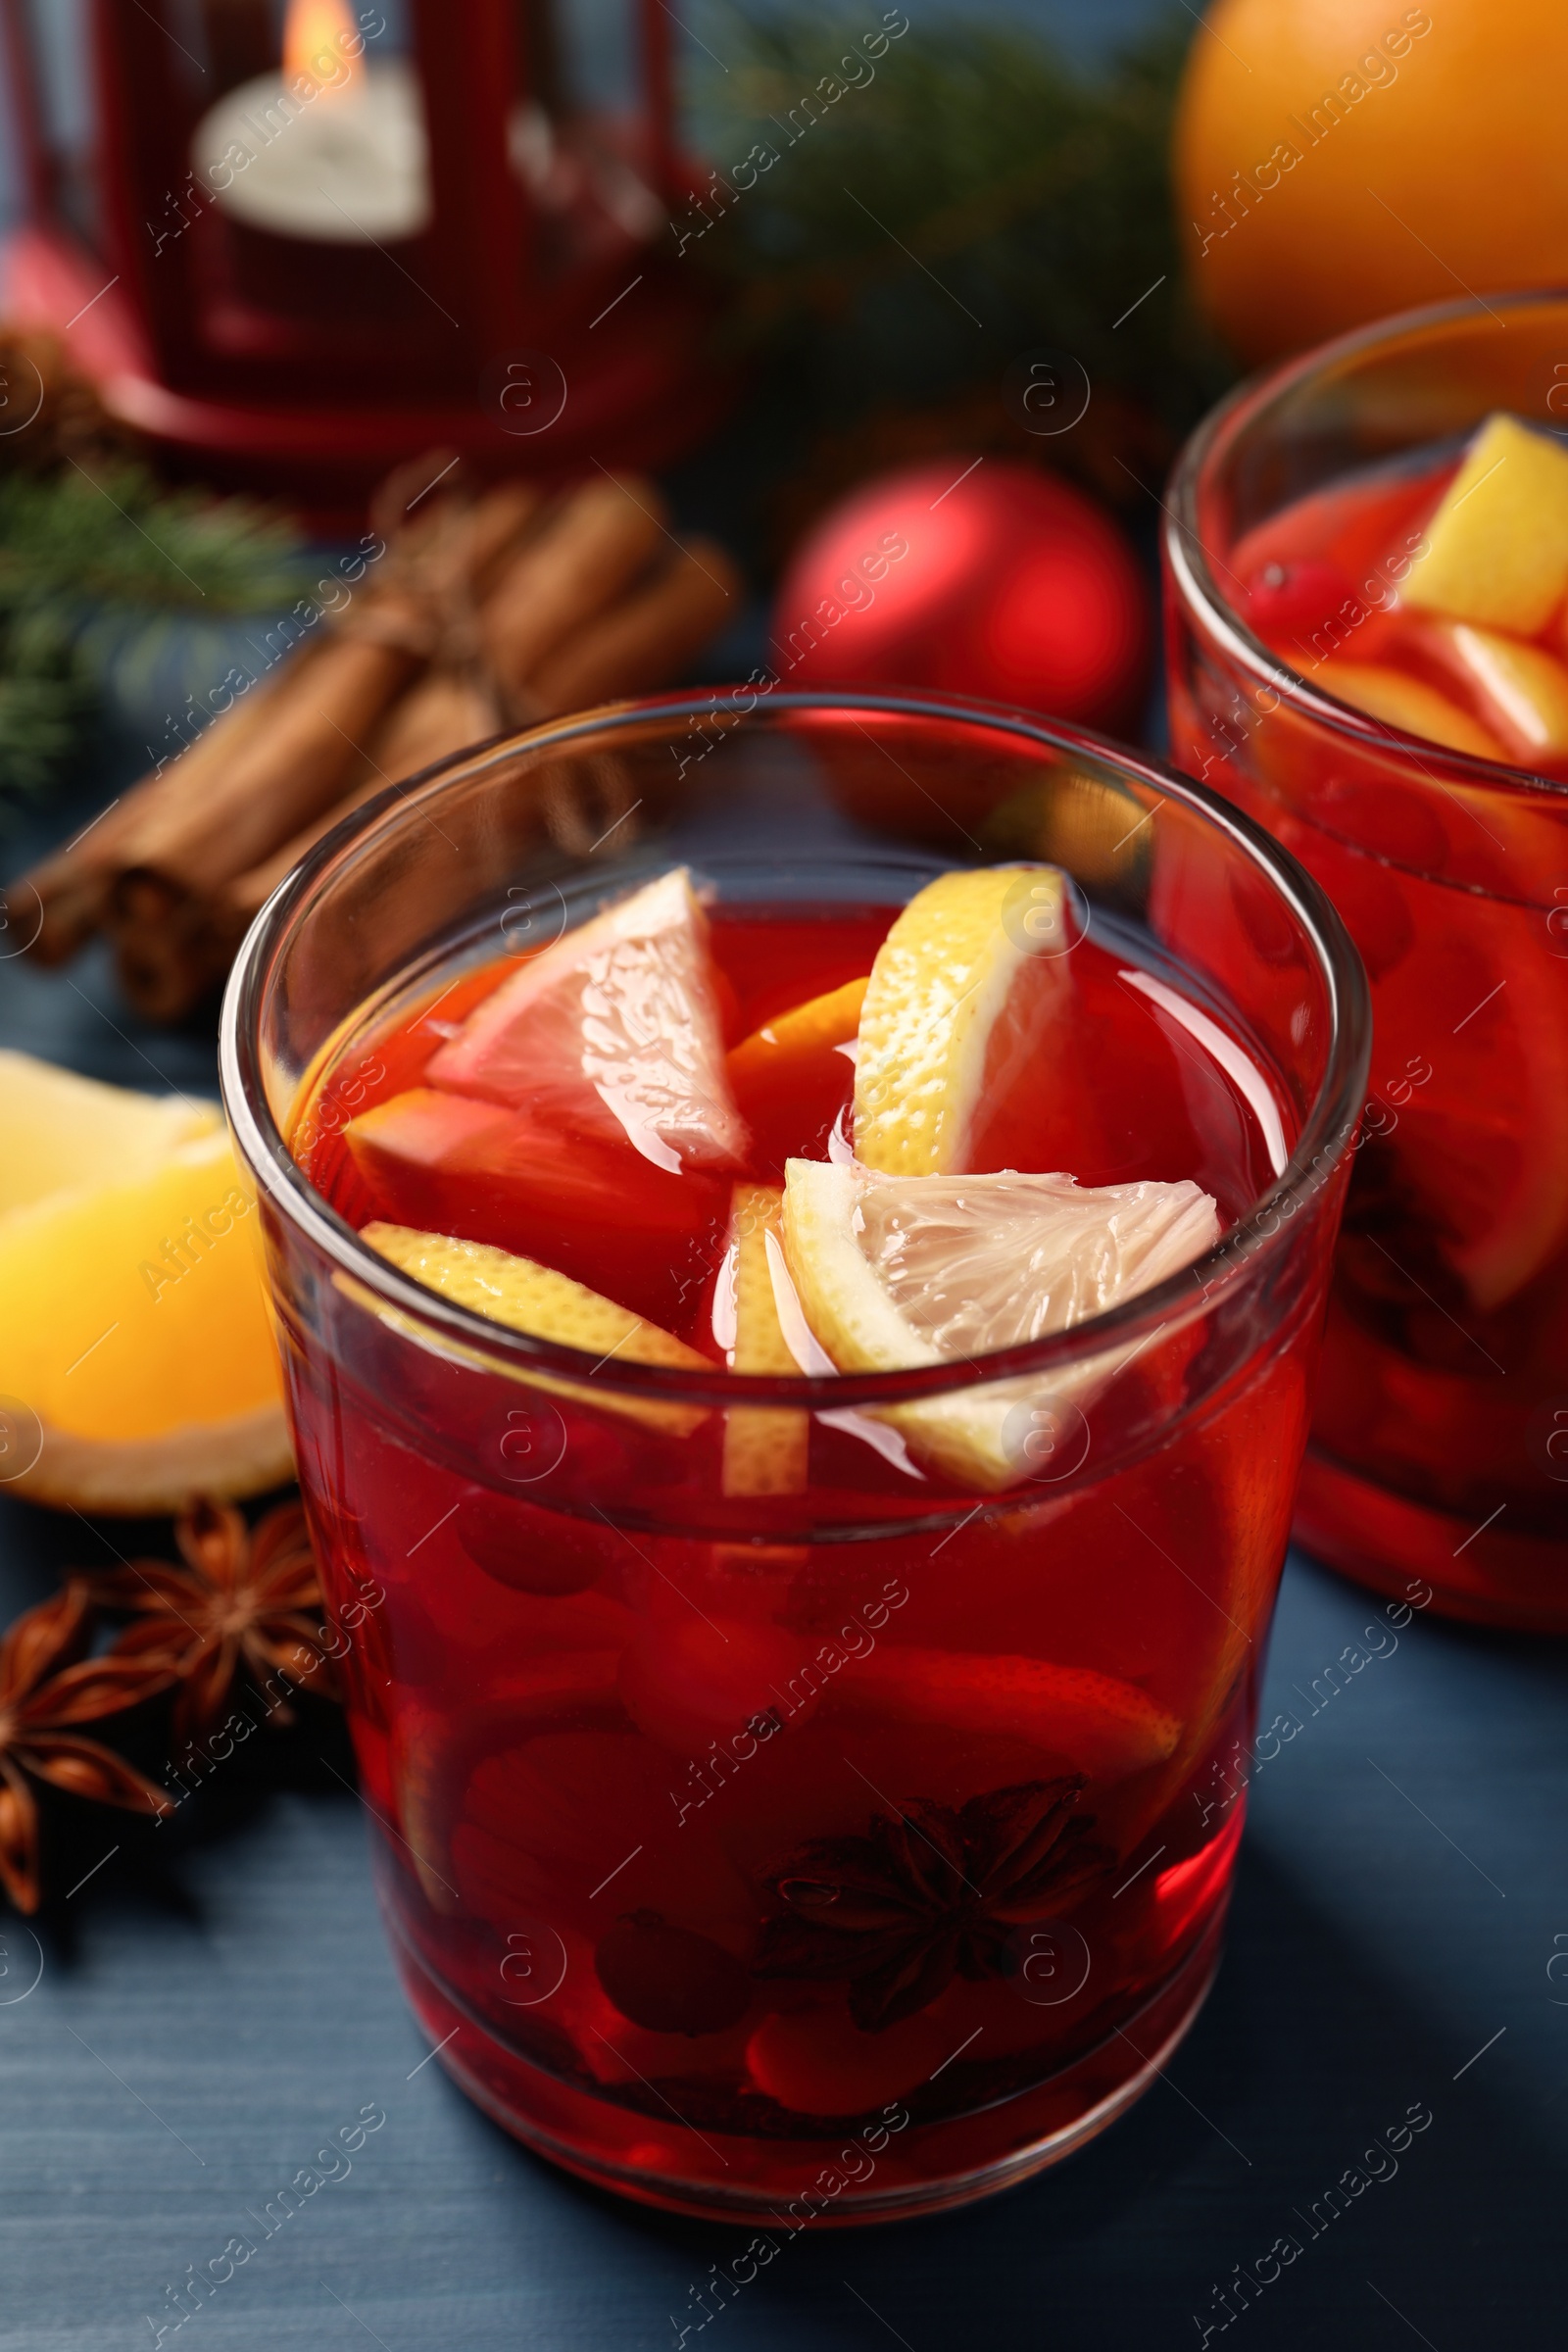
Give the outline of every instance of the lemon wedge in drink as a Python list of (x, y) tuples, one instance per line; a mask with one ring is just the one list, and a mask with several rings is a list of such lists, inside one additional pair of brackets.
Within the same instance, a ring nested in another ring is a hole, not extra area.
[[(783, 1228), (788, 1269), (809, 1329), (840, 1371), (864, 1373), (973, 1359), (1065, 1329), (1163, 1281), (1211, 1248), (1220, 1231), (1215, 1201), (1190, 1181), (1081, 1188), (1066, 1174), (888, 1175), (859, 1166), (791, 1160), (787, 1167)], [(1112, 1348), (1050, 1382), (1014, 1380), (880, 1411), (918, 1455), (963, 1486), (999, 1492), (1026, 1478), (1060, 1438), (1062, 1419), (1099, 1390), (1131, 1351)]]
[[(473, 1312), (514, 1330), (608, 1359), (712, 1373), (712, 1363), (670, 1333), (553, 1268), (495, 1247), (373, 1220), (362, 1229), (361, 1239), (405, 1274)], [(686, 1435), (706, 1418), (705, 1408), (616, 1395), (612, 1385), (529, 1373), (526, 1384), (574, 1398), (677, 1435)]]
[(1401, 591), (1405, 605), (1529, 637), (1543, 629), (1568, 589), (1568, 451), (1553, 433), (1535, 430), (1510, 414), (1498, 411), (1479, 428), (1425, 532), (1425, 547), (1411, 566)]
[[(731, 1367), (741, 1374), (795, 1376), (799, 1370), (787, 1345), (777, 1312), (769, 1247), (781, 1249), (783, 1189), (769, 1185), (740, 1184), (733, 1189), (730, 1255), (719, 1282), (730, 1281), (733, 1309)], [(801, 1409), (738, 1406), (726, 1410), (722, 1459), (722, 1492), (729, 1496), (802, 1493), (808, 1482), (809, 1419)]]
[(1072, 944), (1065, 875), (1050, 864), (1012, 864), (950, 871), (923, 888), (898, 917), (875, 958), (860, 1014), (854, 1109), (856, 1153), (863, 1165), (889, 1174), (922, 1176), (962, 1168), (975, 1110), (988, 1092), (1004, 1093), (1069, 1000), (1071, 984), (1066, 953)]

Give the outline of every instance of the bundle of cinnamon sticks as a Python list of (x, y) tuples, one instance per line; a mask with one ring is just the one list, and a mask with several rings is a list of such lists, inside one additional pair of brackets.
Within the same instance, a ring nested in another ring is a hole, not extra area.
[(154, 771), (11, 890), (14, 906), (35, 891), (41, 911), (31, 954), (47, 965), (66, 960), (99, 930), (111, 937), (126, 997), (148, 1018), (177, 1020), (213, 991), (265, 899), (314, 842), (358, 804), (438, 760), (498, 733), (656, 687), (677, 675), (735, 611), (739, 582), (730, 559), (711, 541), (673, 542), (658, 489), (641, 478), (604, 476), (553, 496), (517, 481), (472, 496), (447, 489), (427, 501), (414, 494), (439, 458), (399, 470), (379, 495), (372, 514), (381, 546), (356, 588), (264, 677), (235, 686), (230, 704), (177, 759)]

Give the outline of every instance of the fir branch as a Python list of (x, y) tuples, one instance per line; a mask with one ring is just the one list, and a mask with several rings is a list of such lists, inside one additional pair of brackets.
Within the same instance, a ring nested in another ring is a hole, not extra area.
[(1192, 24), (1182, 14), (1098, 74), (1074, 73), (1040, 37), (1002, 21), (914, 26), (878, 61), (875, 81), (844, 92), (806, 129), (801, 107), (862, 25), (849, 13), (782, 14), (725, 0), (704, 20), (729, 71), (701, 74), (699, 114), (706, 145), (725, 170), (757, 143), (777, 157), (701, 244), (702, 256), (739, 288), (742, 332), (791, 353), (797, 371), (816, 369), (818, 406), (830, 391), (835, 415), (910, 394), (946, 398), (956, 385), (996, 376), (1026, 348), (1047, 344), (1077, 357), (1094, 382), (1123, 390), (1181, 431), (1222, 388), (1226, 371), (1183, 298), (1166, 161), (1174, 95)]
[(70, 773), (90, 741), (102, 710), (102, 685), (93, 657), (90, 621), (97, 615), (135, 612), (152, 634), (177, 627), (193, 618), (279, 610), (309, 590), (304, 542), (289, 523), (248, 500), (163, 489), (145, 466), (93, 452), (83, 464), (66, 452), (57, 470), (45, 473), (18, 470), (0, 476), (0, 826), (19, 801), (41, 794)]
[(277, 609), (304, 592), (305, 564), (300, 538), (290, 525), (247, 500), (162, 489), (144, 466), (121, 462), (100, 463), (89, 469), (68, 458), (60, 471), (44, 478), (18, 473), (0, 479), (0, 609), (43, 598), (171, 607), (211, 613)]

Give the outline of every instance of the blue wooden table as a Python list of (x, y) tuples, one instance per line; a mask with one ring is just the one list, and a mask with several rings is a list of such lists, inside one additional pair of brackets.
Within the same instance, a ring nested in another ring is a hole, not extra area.
[[(819, 2345), (945, 2352), (1006, 2344), (1053, 2352), (1233, 2343), (1315, 2352), (1327, 2341), (1376, 2352), (1558, 2352), (1564, 2340), (1564, 2147), (1568, 2111), (1568, 1650), (1461, 1631), (1420, 1611), (1396, 1633), (1373, 1598), (1293, 1557), (1274, 1637), (1265, 1717), (1289, 1710), (1301, 1728), (1254, 1779), (1227, 1959), (1205, 2012), (1162, 2082), (1097, 2144), (1037, 2182), (967, 2214), (864, 2234), (808, 2230), (721, 2308), (703, 2287), (737, 2249), (733, 2233), (618, 2205), (525, 2154), (466, 2102), (431, 2057), (397, 1988), (372, 1901), (363, 1820), (329, 1718), (315, 1719), (262, 1784), (233, 1788), (149, 1861), (114, 1855), (34, 1934), (0, 1913), (0, 2352), (382, 2347), (401, 2352), (672, 2352), (681, 2339), (729, 2352)], [(121, 1083), (212, 1089), (211, 1034), (140, 1029), (92, 955), (61, 976), (0, 958), (0, 1039)], [(0, 1499), (0, 1613), (7, 1617), (127, 1536)], [(790, 806), (701, 818), (693, 848), (730, 837), (831, 835), (835, 819)], [(180, 2281), (226, 2259), (233, 2271), (181, 2322)], [(306, 2168), (336, 2174), (292, 2210), (279, 2194)], [(316, 2161), (346, 2131), (352, 2155)]]

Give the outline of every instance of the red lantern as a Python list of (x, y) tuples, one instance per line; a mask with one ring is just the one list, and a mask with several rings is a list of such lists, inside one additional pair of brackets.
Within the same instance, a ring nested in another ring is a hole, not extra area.
[(402, 457), (442, 444), (495, 472), (663, 462), (716, 419), (725, 387), (700, 352), (710, 301), (669, 244), (669, 209), (697, 184), (674, 140), (667, 12), (655, 0), (602, 0), (591, 12), (569, 0), (95, 0), (91, 18), (94, 185), (74, 184), (34, 66), (47, 0), (2, 0), (30, 216), (6, 254), (6, 306), (13, 319), (56, 328), (114, 413), (205, 475), (347, 504)]

